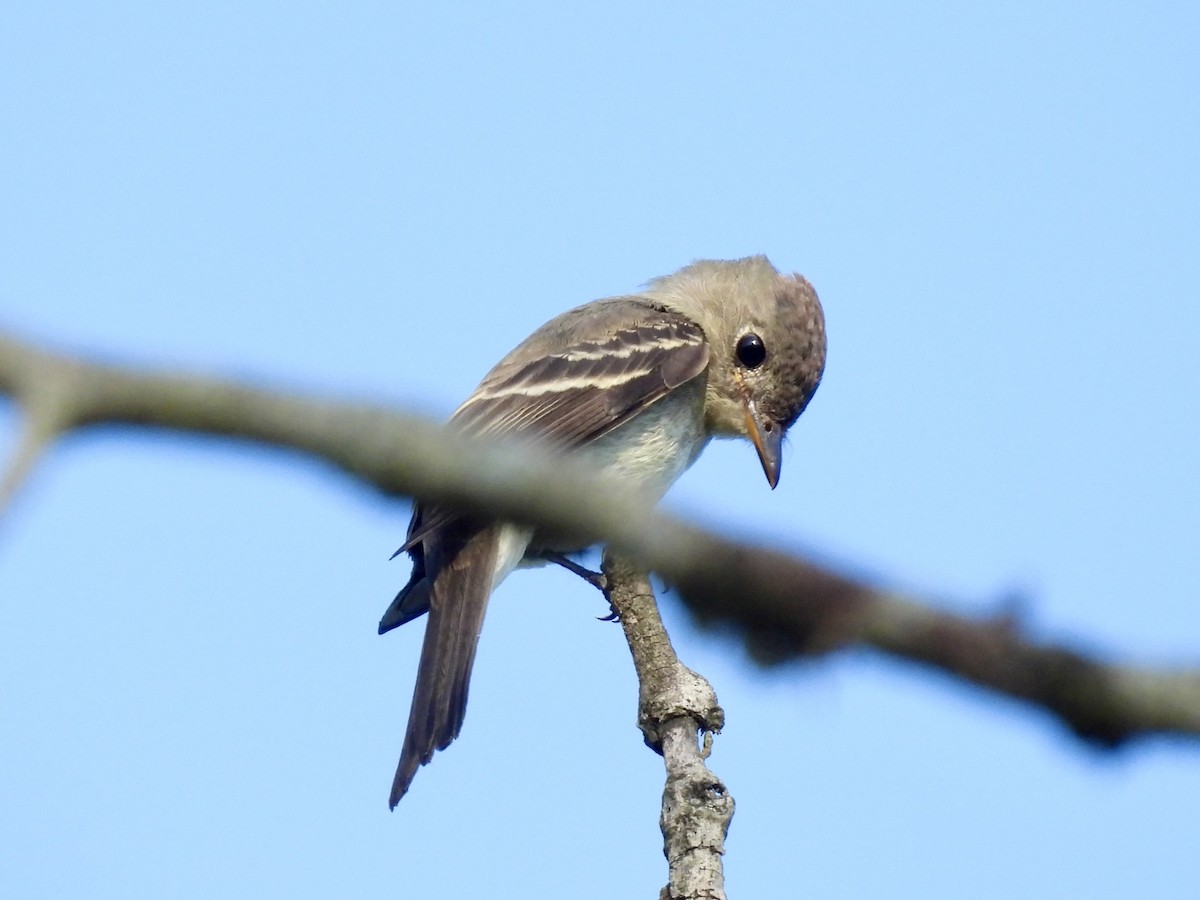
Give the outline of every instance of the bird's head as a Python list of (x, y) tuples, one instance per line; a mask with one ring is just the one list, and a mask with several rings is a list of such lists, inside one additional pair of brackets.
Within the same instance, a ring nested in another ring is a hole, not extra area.
[(764, 255), (729, 261), (698, 260), (676, 273), (650, 283), (648, 295), (692, 319), (703, 329), (710, 346), (705, 418), (710, 431), (717, 435), (746, 437), (754, 444), (771, 488), (779, 482), (782, 437), (808, 404), (819, 385), (825, 364), (826, 339), (822, 307), (812, 286), (800, 275), (781, 275)]

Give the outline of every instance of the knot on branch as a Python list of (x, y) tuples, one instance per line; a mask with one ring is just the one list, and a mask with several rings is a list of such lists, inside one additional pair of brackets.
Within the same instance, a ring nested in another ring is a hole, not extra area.
[(675, 719), (664, 728), (663, 753), (669, 775), (664, 789), (660, 824), (664, 835), (664, 853), (669, 863), (670, 881), (662, 895), (671, 898), (724, 898), (722, 864), (725, 840), (735, 809), (734, 799), (725, 785), (706, 765), (695, 741), (695, 734), (684, 719)]
[(662, 754), (662, 733), (665, 726), (674, 720), (683, 719), (692, 723), (695, 731), (711, 734), (719, 734), (724, 726), (724, 713), (717, 701), (715, 693), (708, 681), (674, 658), (664, 669), (652, 669), (641, 683), (639, 693), (638, 725), (648, 746)]

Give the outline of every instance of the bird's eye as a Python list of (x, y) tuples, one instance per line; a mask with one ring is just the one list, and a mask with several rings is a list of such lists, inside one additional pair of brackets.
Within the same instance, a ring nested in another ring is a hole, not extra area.
[(756, 333), (749, 333), (742, 336), (739, 340), (736, 347), (736, 354), (738, 362), (743, 366), (749, 369), (755, 369), (762, 365), (766, 357), (766, 348), (761, 338)]

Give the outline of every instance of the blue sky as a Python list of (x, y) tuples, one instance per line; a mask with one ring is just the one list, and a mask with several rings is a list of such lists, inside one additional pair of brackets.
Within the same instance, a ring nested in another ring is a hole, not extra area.
[[(1200, 651), (1200, 417), (1200, 290), (1200, 14), (1189, 4), (816, 4), (605, 4), (590, 5), (26, 4), (0, 13), (0, 324), (31, 337), (139, 363), (176, 365), (447, 415), (498, 357), (544, 320), (577, 302), (630, 290), (693, 259), (763, 253), (812, 279), (826, 306), (831, 351), (824, 386), (792, 434), (779, 489), (770, 493), (748, 445), (714, 444), (667, 500), (679, 512), (982, 614), (1019, 597), (1037, 634), (1148, 664), (1195, 664)], [(423, 771), (394, 815), (385, 806), (419, 650), (419, 626), (378, 638), (374, 625), (408, 568), (387, 560), (407, 526), (406, 504), (386, 502), (312, 463), (218, 441), (112, 430), (63, 442), (5, 517), (0, 534), (0, 839), (4, 896), (359, 897), (654, 896), (664, 877), (657, 823), (662, 764), (640, 744), (629, 653), (593, 591), (561, 572), (517, 572), (489, 610), (462, 739)], [(683, 660), (712, 679), (729, 718), (711, 762), (738, 800), (725, 863), (733, 897), (1192, 897), (1196, 886), (1200, 755), (1195, 746), (1155, 740), (1106, 756), (1080, 746), (1038, 713), (866, 651), (763, 673), (722, 636), (697, 632), (670, 597), (663, 609)], [(0, 406), (0, 450), (11, 447), (17, 417)]]

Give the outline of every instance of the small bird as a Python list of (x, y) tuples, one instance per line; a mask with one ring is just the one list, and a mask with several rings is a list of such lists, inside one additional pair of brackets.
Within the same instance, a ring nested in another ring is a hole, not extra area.
[[(763, 255), (730, 261), (699, 260), (671, 275), (652, 280), (641, 293), (595, 301), (568, 311), (546, 323), (497, 364), (451, 418), (449, 428), (474, 439), (530, 439), (555, 452), (580, 453), (599, 470), (657, 501), (714, 437), (745, 437), (753, 443), (771, 489), (779, 482), (783, 435), (809, 403), (821, 379), (826, 353), (824, 315), (815, 291), (803, 277), (781, 275)], [(553, 536), (513, 524), (472, 520), (444, 507), (417, 502), (402, 551), (410, 553), (412, 575), (378, 623), (380, 635), (429, 612), (406, 734), (389, 801), (393, 809), (408, 789), (417, 770), (458, 736), (464, 719), (470, 675), (489, 597), (496, 587), (524, 559), (532, 562), (582, 548), (555, 546)]]

